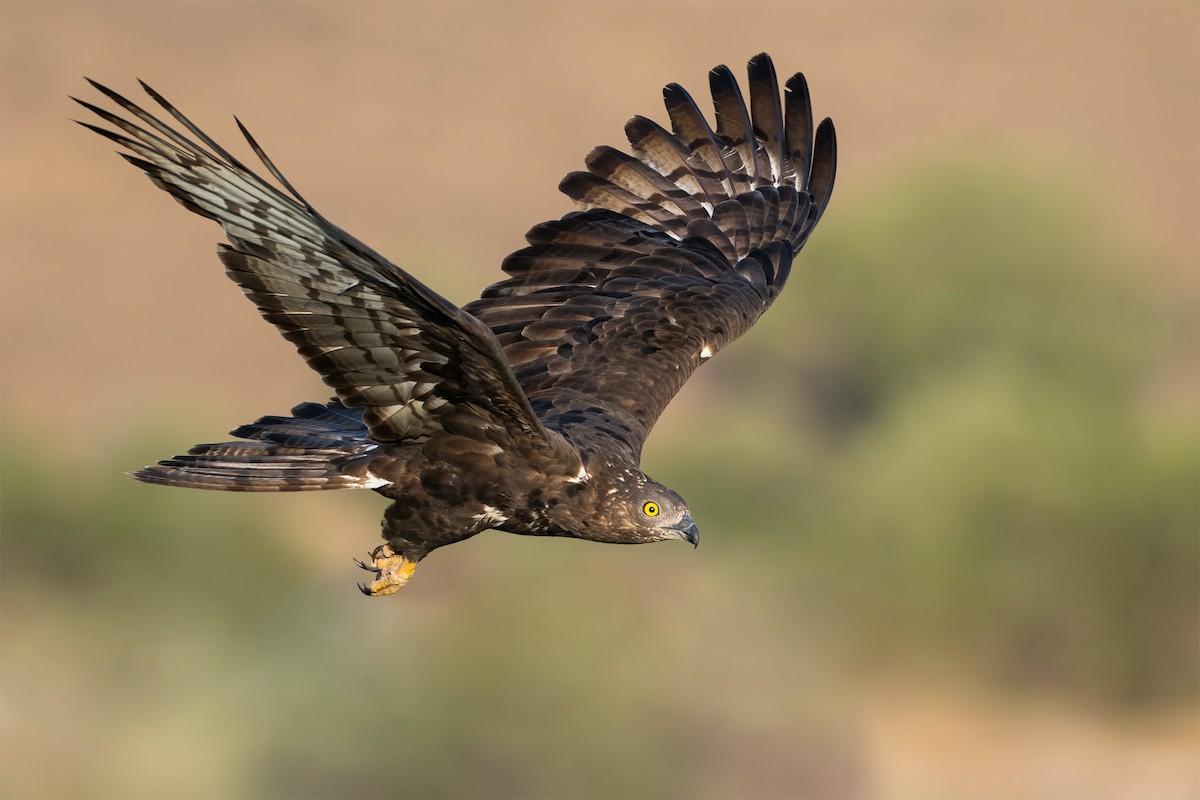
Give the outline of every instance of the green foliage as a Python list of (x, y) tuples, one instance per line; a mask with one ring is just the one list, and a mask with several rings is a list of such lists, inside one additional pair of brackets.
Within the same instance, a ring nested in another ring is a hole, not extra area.
[[(1166, 302), (1134, 260), (1117, 254), (1113, 237), (1098, 227), (1086, 200), (1064, 201), (1064, 191), (1044, 180), (1002, 169), (947, 168), (914, 174), (902, 192), (891, 193), (857, 213), (837, 215), (823, 231), (821, 268), (804, 273), (799, 342), (837, 342), (840, 365), (882, 402), (916, 384), (981, 360), (1014, 362), (1023, 371), (1083, 389), (1117, 394), (1136, 389), (1165, 333), (1160, 317)], [(809, 340), (805, 326), (827, 333)]]
[(829, 544), (836, 556), (857, 562), (856, 581), (826, 587), (856, 607), (857, 637), (876, 656), (898, 651), (932, 653), (936, 660), (952, 659), (986, 678), (1112, 700), (1164, 699), (1195, 690), (1196, 645), (1194, 621), (1198, 561), (1195, 492), (1198, 480), (1193, 444), (1181, 439), (1158, 440), (1111, 409), (1095, 409), (1043, 388), (1036, 391), (1006, 370), (967, 374), (956, 385), (947, 381), (909, 398), (868, 440), (860, 441), (841, 466), (835, 490), (821, 520), (839, 538)]

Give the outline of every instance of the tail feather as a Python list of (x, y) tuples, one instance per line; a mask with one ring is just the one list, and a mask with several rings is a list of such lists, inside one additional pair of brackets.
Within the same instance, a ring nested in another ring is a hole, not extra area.
[(346, 488), (376, 488), (384, 483), (363, 469), (343, 470), (349, 463), (378, 446), (366, 438), (367, 428), (362, 424), (361, 413), (332, 401), (329, 405), (305, 403), (293, 408), (293, 417), (267, 416), (234, 430), (233, 434), (249, 441), (196, 445), (186, 453), (130, 473), (133, 478), (146, 483), (215, 490), (256, 492), (301, 491)]

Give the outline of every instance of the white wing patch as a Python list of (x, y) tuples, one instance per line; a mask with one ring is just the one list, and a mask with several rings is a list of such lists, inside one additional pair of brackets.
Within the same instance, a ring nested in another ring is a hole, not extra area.
[(481, 523), (488, 527), (492, 527), (503, 524), (508, 518), (497, 509), (489, 505), (484, 505), (482, 513), (474, 515), (473, 519), (477, 522)]
[(383, 486), (390, 485), (391, 482), (375, 475), (375, 474), (367, 470), (365, 480), (358, 484), (358, 487), (372, 489), (379, 488)]

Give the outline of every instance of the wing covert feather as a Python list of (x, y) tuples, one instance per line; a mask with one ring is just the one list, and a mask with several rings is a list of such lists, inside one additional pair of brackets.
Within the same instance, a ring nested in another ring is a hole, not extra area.
[(625, 125), (632, 156), (606, 146), (594, 149), (584, 161), (588, 171), (569, 174), (560, 187), (582, 210), (534, 227), (526, 236), (529, 246), (506, 259), (502, 267), (509, 277), (491, 286), (465, 308), (495, 331), (515, 374), (541, 419), (576, 442), (637, 462), (644, 439), (667, 404), (699, 365), (750, 328), (785, 286), (792, 262), (825, 209), (833, 188), (836, 159), (834, 128), (827, 118), (814, 131), (808, 86), (800, 73), (788, 79), (783, 96), (771, 58), (761, 53), (749, 62), (748, 104), (732, 72), (722, 65), (709, 73), (716, 125), (711, 127), (690, 95), (676, 83), (664, 88), (664, 100), (674, 133), (639, 115)]

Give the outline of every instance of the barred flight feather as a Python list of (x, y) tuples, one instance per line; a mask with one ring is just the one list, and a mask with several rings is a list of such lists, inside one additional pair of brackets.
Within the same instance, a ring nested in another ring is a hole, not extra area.
[(321, 215), (294, 187), (235, 116), (236, 125), (271, 180), (259, 176), (147, 85), (141, 87), (167, 114), (166, 122), (113, 90), (91, 83), (120, 113), (78, 100), (106, 126), (80, 123), (121, 146), (121, 155), (190, 211), (218, 222), (229, 241), (217, 250), (227, 275), (337, 395), (327, 403), (301, 403), (288, 415), (265, 416), (232, 431), (238, 441), (202, 445), (131, 474), (142, 482), (257, 493), (368, 487), (392, 499), (382, 526), (387, 545), (376, 550), (370, 567), (379, 577), (364, 591), (382, 595), (399, 589), (424, 554), (493, 526), (512, 532), (630, 543), (675, 538), (696, 542), (697, 531), (683, 499), (639, 471), (642, 446), (659, 415), (693, 372), (752, 326), (784, 288), (793, 262), (829, 203), (835, 178), (836, 136), (828, 118), (814, 128), (807, 82), (798, 73), (787, 80), (783, 94), (772, 61), (763, 53), (750, 60), (746, 95), (727, 66), (713, 68), (708, 77), (714, 112), (711, 123), (690, 93), (673, 82), (662, 91), (670, 129), (639, 115), (624, 126), (630, 152), (600, 145), (559, 186), (581, 209), (529, 229), (526, 246), (501, 263), (506, 277), (483, 290), (480, 298), (460, 309)]

